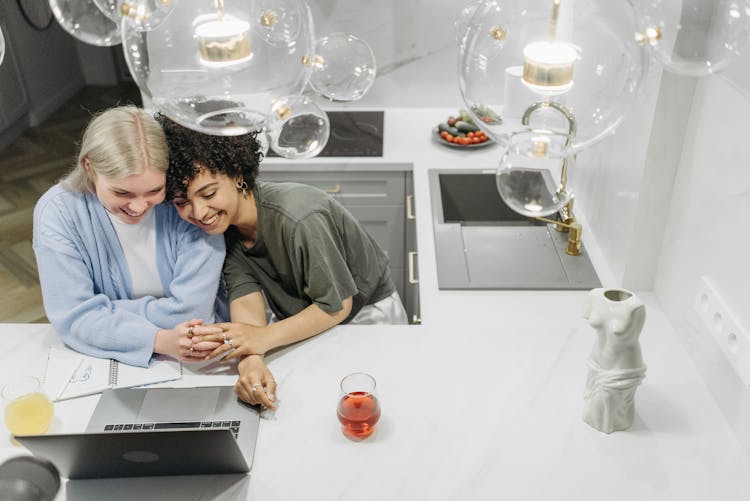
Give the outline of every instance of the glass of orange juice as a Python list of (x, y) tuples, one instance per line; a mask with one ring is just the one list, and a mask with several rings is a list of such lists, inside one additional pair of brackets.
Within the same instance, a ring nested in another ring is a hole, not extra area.
[(47, 431), (52, 421), (54, 414), (53, 404), (43, 391), (39, 380), (31, 376), (23, 376), (12, 379), (4, 386), (1, 393), (4, 407), (4, 421), (12, 436), (17, 435), (25, 435), (42, 434)]

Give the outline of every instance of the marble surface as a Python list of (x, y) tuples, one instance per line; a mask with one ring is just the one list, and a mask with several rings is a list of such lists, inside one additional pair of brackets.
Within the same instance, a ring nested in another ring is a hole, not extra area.
[[(68, 483), (58, 499), (95, 499), (105, 489), (111, 499), (131, 499), (159, 493), (159, 499), (247, 499), (282, 500), (483, 499), (642, 500), (745, 499), (750, 491), (750, 458), (700, 375), (691, 356), (652, 293), (639, 293), (647, 306), (647, 321), (640, 339), (648, 373), (636, 396), (636, 418), (631, 430), (605, 435), (593, 430), (581, 420), (587, 360), (595, 334), (581, 317), (585, 292), (440, 291), (437, 287), (427, 171), (434, 168), (495, 169), (498, 148), (464, 151), (444, 147), (431, 140), (431, 129), (455, 108), (393, 109), (387, 110), (383, 159), (314, 159), (293, 165), (314, 168), (412, 170), (416, 201), (422, 326), (342, 326), (271, 356), (269, 364), (280, 384), (280, 407), (273, 419), (263, 420), (252, 474), (248, 477), (81, 481)], [(384, 414), (376, 434), (368, 442), (354, 443), (341, 436), (335, 414), (339, 379), (353, 371), (367, 371), (376, 378)], [(59, 342), (49, 325), (0, 325), (0, 335), (7, 344), (0, 356), (0, 381), (6, 381), (13, 373), (44, 374), (45, 346)], [(94, 396), (57, 404), (53, 432), (82, 431), (98, 397)], [(605, 286), (616, 285), (592, 233), (584, 230), (584, 240)], [(231, 366), (224, 375), (188, 371), (181, 385), (231, 384), (234, 378)], [(0, 427), (1, 457), (23, 453), (9, 444), (6, 430)], [(270, 158), (264, 168), (285, 170), (290, 162)]]
[[(492, 499), (633, 500), (664, 500), (745, 499), (750, 487), (750, 460), (729, 429), (671, 327), (650, 295), (644, 295), (649, 313), (641, 339), (649, 372), (636, 397), (636, 419), (630, 431), (606, 435), (589, 428), (581, 418), (587, 359), (594, 334), (579, 313), (585, 293), (493, 293), (425, 298), (445, 305), (441, 318), (420, 326), (342, 326), (269, 357), (269, 364), (279, 382), (280, 406), (273, 419), (262, 420), (254, 467), (249, 478), (191, 480), (187, 479), (107, 480), (69, 482), (57, 499), (85, 499), (106, 488), (110, 499), (130, 499), (146, 490), (164, 499), (183, 499), (187, 488), (194, 489), (191, 499), (235, 498), (273, 500)], [(377, 379), (383, 415), (373, 438), (358, 444), (342, 436), (335, 414), (339, 379), (353, 371), (367, 371)], [(4, 324), (0, 333), (9, 342), (0, 365), (0, 377), (4, 382), (12, 373), (43, 374), (45, 345), (59, 342), (49, 326)], [(94, 396), (56, 404), (55, 432), (82, 431), (98, 397)], [(233, 374), (207, 375), (188, 370), (180, 386), (231, 383)], [(0, 458), (23, 452), (9, 444), (6, 430), (0, 427)]]

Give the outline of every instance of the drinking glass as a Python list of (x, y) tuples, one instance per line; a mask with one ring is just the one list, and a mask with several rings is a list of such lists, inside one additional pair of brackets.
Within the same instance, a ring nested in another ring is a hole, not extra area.
[(12, 435), (28, 435), (45, 433), (48, 429), (53, 418), (54, 412), (53, 404), (43, 392), (40, 381), (36, 377), (22, 376), (11, 380), (3, 388), (1, 393), (4, 407), (4, 418), (6, 426)]
[(337, 413), (344, 435), (353, 440), (363, 440), (372, 435), (381, 414), (379, 402), (375, 394), (376, 383), (373, 377), (365, 373), (352, 373), (343, 378), (340, 384), (341, 392)]

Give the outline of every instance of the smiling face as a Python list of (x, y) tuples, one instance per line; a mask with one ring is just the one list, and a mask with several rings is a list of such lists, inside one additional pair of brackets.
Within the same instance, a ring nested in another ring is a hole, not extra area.
[(165, 186), (166, 178), (165, 173), (152, 168), (147, 168), (140, 174), (111, 179), (100, 176), (94, 176), (93, 181), (95, 192), (99, 200), (108, 212), (113, 214), (127, 224), (135, 224), (141, 221), (146, 214), (152, 207), (161, 203), (165, 198)]
[(215, 235), (224, 233), (230, 225), (236, 224), (240, 217), (242, 194), (237, 188), (237, 182), (224, 174), (219, 173), (214, 174), (203, 168), (191, 181), (184, 196), (174, 197), (174, 204), (181, 218), (190, 223), (199, 227), (209, 234)]

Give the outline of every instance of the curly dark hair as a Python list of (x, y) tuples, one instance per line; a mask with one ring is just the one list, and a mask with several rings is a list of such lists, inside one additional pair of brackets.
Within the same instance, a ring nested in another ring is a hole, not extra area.
[(166, 134), (169, 158), (166, 185), (166, 195), (168, 199), (184, 197), (191, 182), (204, 168), (213, 174), (222, 173), (233, 179), (240, 178), (246, 182), (249, 189), (253, 189), (263, 156), (255, 133), (236, 136), (217, 136), (205, 134), (187, 128), (158, 113), (156, 118)]

